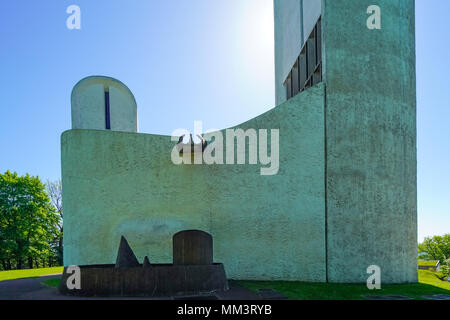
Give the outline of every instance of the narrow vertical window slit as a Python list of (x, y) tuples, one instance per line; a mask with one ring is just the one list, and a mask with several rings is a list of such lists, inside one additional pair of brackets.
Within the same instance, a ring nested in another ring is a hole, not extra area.
[(110, 130), (111, 129), (110, 118), (110, 97), (109, 90), (105, 90), (105, 120), (106, 130)]

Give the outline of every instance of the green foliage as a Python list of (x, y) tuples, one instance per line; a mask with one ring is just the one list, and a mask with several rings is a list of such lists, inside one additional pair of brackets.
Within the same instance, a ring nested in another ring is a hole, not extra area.
[(0, 267), (4, 269), (21, 269), (27, 264), (31, 269), (33, 266), (33, 262), (48, 261), (54, 254), (50, 244), (54, 242), (58, 237), (58, 224), (60, 219), (45, 190), (45, 186), (38, 177), (33, 177), (29, 175), (20, 176), (16, 173), (12, 173), (8, 171), (0, 175)]
[(444, 279), (448, 279), (450, 276), (450, 258), (448, 259), (447, 259), (441, 263), (441, 268), (440, 272), (442, 273)]
[(427, 237), (418, 247), (418, 252), (422, 254), (420, 257), (421, 259), (430, 260), (438, 260), (443, 261), (450, 257), (450, 234), (445, 234), (447, 235), (441, 236)]
[(57, 238), (55, 242), (53, 247), (58, 261), (58, 265), (63, 265), (63, 218), (62, 195), (62, 184), (61, 180), (53, 181), (48, 180), (46, 184), (47, 192), (49, 196), (51, 202), (55, 208), (57, 213), (60, 218), (58, 225), (58, 231)]
[(418, 263), (419, 266), (427, 266), (432, 267), (436, 266), (436, 265), (438, 261), (436, 260), (419, 260)]

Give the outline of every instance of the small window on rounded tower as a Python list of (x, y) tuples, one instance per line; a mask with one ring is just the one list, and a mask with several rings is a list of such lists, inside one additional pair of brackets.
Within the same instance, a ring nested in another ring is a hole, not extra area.
[(109, 87), (105, 87), (105, 126), (107, 130), (111, 130), (110, 113), (110, 102)]

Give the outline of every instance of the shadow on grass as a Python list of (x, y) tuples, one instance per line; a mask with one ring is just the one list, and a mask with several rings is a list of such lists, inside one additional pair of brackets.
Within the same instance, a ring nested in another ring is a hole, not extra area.
[(339, 284), (292, 282), (281, 282), (237, 281), (238, 284), (256, 292), (260, 289), (273, 289), (285, 295), (290, 299), (311, 300), (366, 300), (366, 296), (402, 296), (414, 299), (425, 299), (421, 297), (426, 295), (445, 294), (450, 295), (450, 290), (437, 287), (432, 285), (419, 283), (415, 284), (388, 285), (382, 286), (382, 290), (369, 290), (365, 284)]
[(59, 287), (61, 280), (61, 278), (53, 278), (42, 282), (44, 284), (50, 287), (57, 288)]
[[(450, 283), (442, 281), (438, 278), (435, 273), (427, 270), (419, 271), (419, 283), (411, 284), (388, 285), (382, 286), (382, 290), (369, 290), (365, 284), (343, 284), (321, 283), (296, 282), (278, 281), (235, 281), (235, 283), (256, 292), (260, 289), (273, 289), (283, 294), (290, 299), (301, 300), (366, 300), (368, 296), (404, 296), (412, 299), (423, 300), (423, 296), (441, 294), (450, 295)], [(61, 278), (54, 278), (44, 281), (43, 283), (53, 288), (57, 288), (61, 282)]]

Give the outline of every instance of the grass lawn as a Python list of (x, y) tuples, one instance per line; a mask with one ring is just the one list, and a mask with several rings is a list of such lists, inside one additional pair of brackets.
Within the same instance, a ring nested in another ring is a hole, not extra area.
[(404, 296), (415, 299), (422, 299), (423, 295), (445, 294), (450, 295), (450, 282), (445, 282), (440, 280), (435, 272), (424, 270), (419, 270), (419, 283), (415, 284), (387, 285), (383, 286), (381, 290), (368, 290), (365, 284), (340, 284), (318, 283), (290, 282), (277, 281), (273, 282), (247, 281), (238, 281), (239, 284), (255, 291), (259, 289), (270, 288), (279, 291), (290, 299), (321, 300), (364, 300), (365, 296), (398, 295)]
[(418, 263), (419, 266), (424, 266), (435, 267), (438, 261), (436, 260), (419, 260)]
[(51, 278), (53, 279), (49, 279), (43, 282), (45, 284), (51, 287), (58, 288), (61, 281), (61, 278)]
[[(422, 299), (423, 295), (445, 294), (450, 295), (450, 282), (441, 281), (437, 276), (437, 273), (429, 270), (419, 270), (419, 283), (415, 284), (387, 285), (382, 286), (382, 290), (368, 290), (365, 284), (338, 284), (272, 281), (236, 281), (241, 285), (255, 291), (259, 289), (264, 289), (271, 288), (282, 293), (290, 299), (321, 300), (364, 300), (365, 296), (398, 295), (409, 297), (415, 299)], [(46, 275), (62, 273), (64, 267), (49, 268), (27, 270), (5, 271), (0, 272), (0, 281), (24, 278), (37, 277)], [(59, 278), (44, 281), (45, 284), (52, 287), (58, 287), (60, 280)]]
[(54, 274), (62, 273), (63, 271), (63, 267), (55, 267), (53, 268), (30, 269), (19, 270), (5, 271), (1, 271), (0, 274), (0, 281), (27, 278), (37, 277)]

